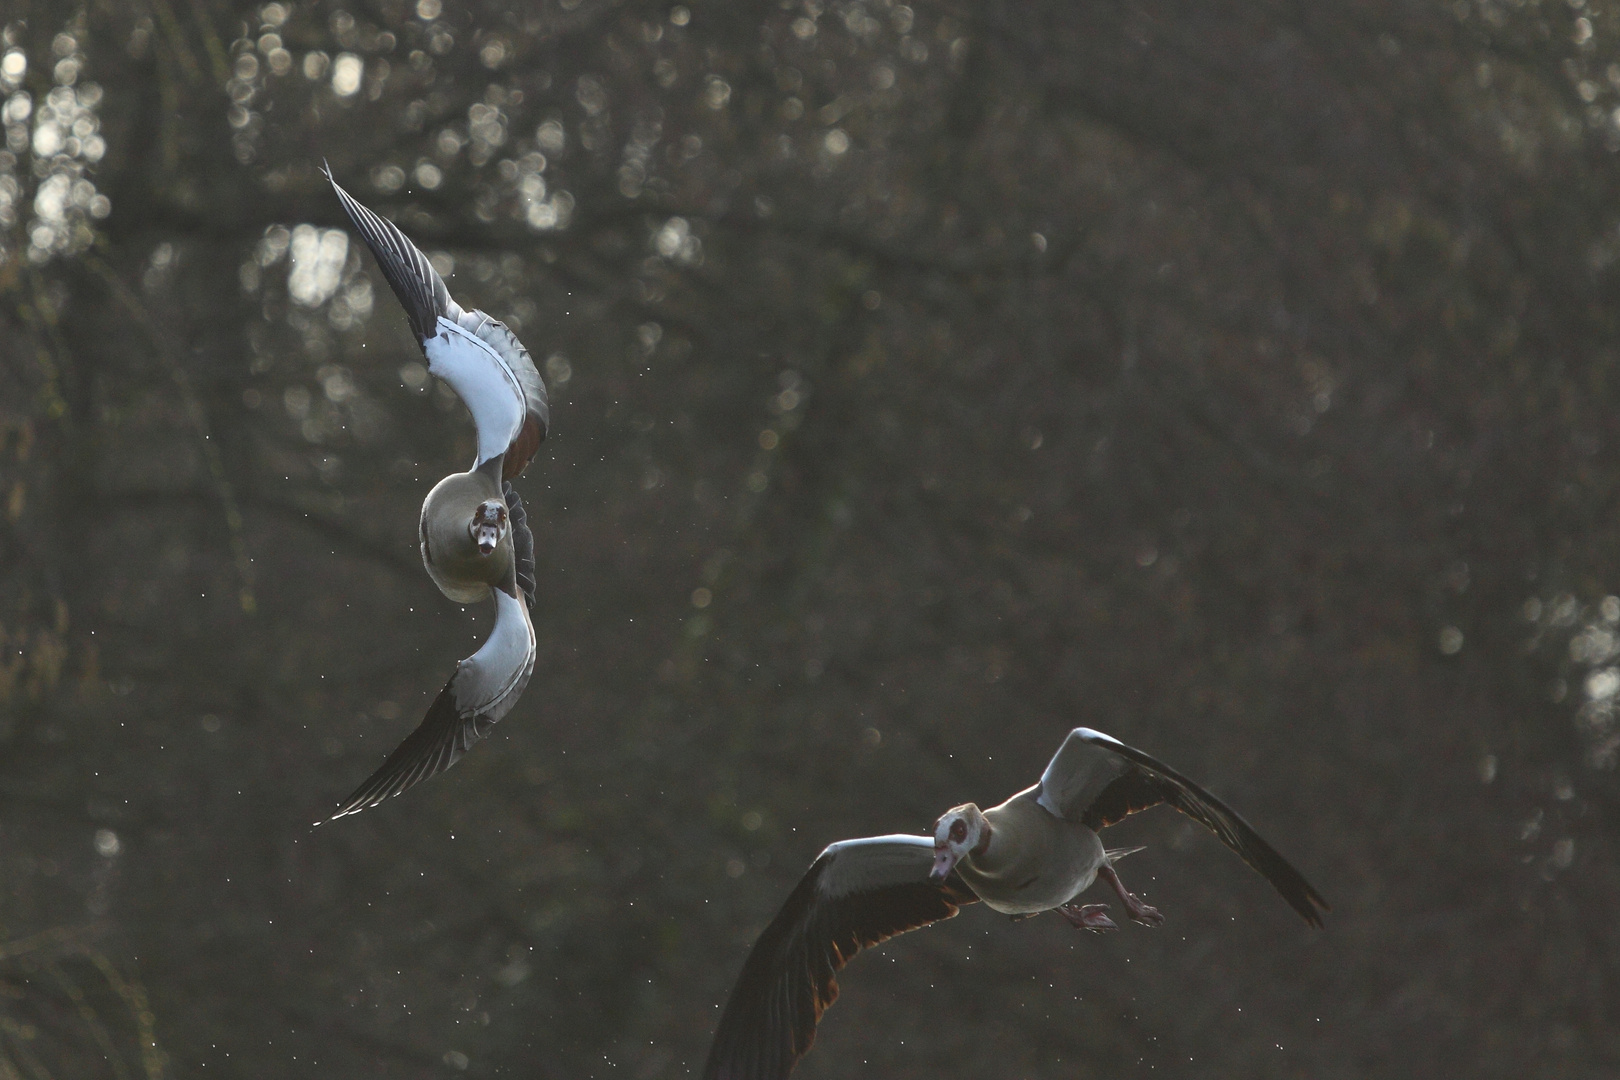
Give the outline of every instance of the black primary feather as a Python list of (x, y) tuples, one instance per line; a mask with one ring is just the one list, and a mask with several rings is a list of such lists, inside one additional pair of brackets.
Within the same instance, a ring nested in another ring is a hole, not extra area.
[(1087, 740), (1124, 758), (1129, 764), (1125, 773), (1107, 785), (1083, 815), (1081, 823), (1097, 831), (1140, 811), (1165, 802), (1210, 830), (1274, 886), (1287, 903), (1313, 927), (1323, 927), (1321, 913), (1332, 908), (1301, 874), (1236, 812), (1214, 795), (1146, 753), (1113, 740)]
[(517, 584), (528, 599), (529, 606), (533, 606), (537, 585), (535, 567), (535, 548), (533, 535), (528, 523), (524, 503), (509, 481), (503, 484), (503, 494), (508, 506), (512, 535)]
[(955, 874), (939, 885), (925, 879), (832, 899), (819, 895), (820, 879), (832, 857), (824, 854), (802, 879), (769, 926), (760, 935), (743, 966), (718, 1025), (702, 1075), (703, 1080), (784, 1080), (813, 1043), (821, 1014), (839, 997), (836, 975), (862, 948), (874, 946), (896, 935), (954, 916), (960, 907), (979, 899)]
[(438, 334), (437, 319), (451, 311), (453, 303), (443, 280), (426, 257), (395, 225), (371, 211), (352, 197), (335, 181), (328, 166), (323, 165), (323, 172), (338, 196), (347, 214), (373, 254), (386, 279), (401, 303), (420, 345)]
[(345, 800), (333, 815), (334, 819), (372, 807), (451, 767), (493, 727), (494, 721), (480, 714), (463, 717), (458, 711), (454, 699), (453, 676), (433, 702), (420, 725), (396, 748), (376, 771)]

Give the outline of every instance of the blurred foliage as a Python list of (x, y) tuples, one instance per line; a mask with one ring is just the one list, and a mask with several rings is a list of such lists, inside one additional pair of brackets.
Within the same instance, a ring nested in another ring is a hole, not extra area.
[[(977, 911), (859, 959), (800, 1076), (1602, 1076), (1620, 1066), (1619, 884), (1620, 426), (1615, 340), (1620, 239), (1620, 9), (1608, 1), (897, 3), (267, 3), (23, 0), (0, 19), (0, 1073), (42, 1076), (683, 1076), (695, 1068), (745, 948), (825, 842), (927, 826), (949, 804), (994, 801), (1032, 782), (1068, 727), (1087, 722), (1161, 756), (1231, 800), (1336, 903), (1326, 933), (1308, 934), (1238, 861), (1167, 813), (1119, 829), (1150, 846), (1127, 877), (1171, 922), (1102, 939)], [(522, 481), (541, 551), (537, 673), (520, 708), (450, 774), (358, 818), (310, 829), (395, 744), (488, 622), (445, 604), (417, 563), (414, 519), (426, 488), (472, 454), (472, 430), (454, 396), (435, 385), (317, 170), (321, 162), (428, 250), (459, 298), (507, 320), (544, 364), (555, 433)]]
[[(121, 974), (111, 959), (91, 944), (99, 927), (93, 925), (61, 926), (12, 941), (0, 941), (0, 995), (8, 1000), (0, 1012), (0, 1075), (10, 1080), (45, 1080), (53, 1075), (136, 1077), (158, 1080), (170, 1075), (167, 1058), (155, 1040), (155, 1020), (143, 985)], [(97, 837), (101, 848), (107, 849), (117, 838), (104, 829)], [(111, 867), (103, 867), (96, 890), (104, 895)], [(99, 905), (94, 892), (88, 904)]]

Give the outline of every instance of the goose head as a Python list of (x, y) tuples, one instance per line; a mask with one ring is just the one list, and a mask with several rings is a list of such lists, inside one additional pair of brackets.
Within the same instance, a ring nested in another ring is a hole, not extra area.
[(501, 499), (489, 499), (479, 504), (475, 509), (468, 527), (470, 535), (480, 554), (487, 555), (492, 553), (509, 530), (508, 509)]
[(949, 810), (937, 820), (934, 831), (935, 859), (929, 880), (943, 882), (961, 859), (968, 855), (981, 853), (990, 845), (991, 829), (983, 814), (975, 804), (969, 803)]

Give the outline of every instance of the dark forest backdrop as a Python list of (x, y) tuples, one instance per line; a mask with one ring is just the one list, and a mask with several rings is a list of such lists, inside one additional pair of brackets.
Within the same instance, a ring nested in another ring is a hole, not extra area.
[[(856, 961), (803, 1077), (1601, 1077), (1620, 1069), (1620, 721), (1620, 107), (1620, 6), (1609, 0), (831, 2), (225, 3), (220, 0), (11, 0), (0, 33), (0, 1077), (679, 1077), (695, 1070), (744, 950), (825, 842), (925, 828), (957, 801), (994, 802), (1033, 780), (1068, 727), (1094, 724), (1201, 778), (1250, 817), (1337, 905), (1315, 934), (1212, 838), (1162, 810), (1109, 835), (1150, 845), (1128, 877), (1170, 921), (1104, 938), (976, 910)], [(520, 708), (449, 774), (359, 817), (311, 829), (395, 745), (488, 623), (437, 594), (413, 547), (422, 494), (473, 450), (463, 408), (427, 378), (405, 323), (318, 173), (319, 162), (433, 253), (458, 297), (509, 321), (543, 363), (555, 432), (521, 483), (540, 546), (539, 667)]]

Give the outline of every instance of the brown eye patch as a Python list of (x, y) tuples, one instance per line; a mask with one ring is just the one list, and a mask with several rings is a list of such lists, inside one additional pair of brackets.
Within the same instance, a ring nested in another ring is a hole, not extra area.
[(949, 833), (950, 839), (955, 842), (960, 842), (965, 840), (967, 829), (964, 821), (959, 819), (952, 824)]

